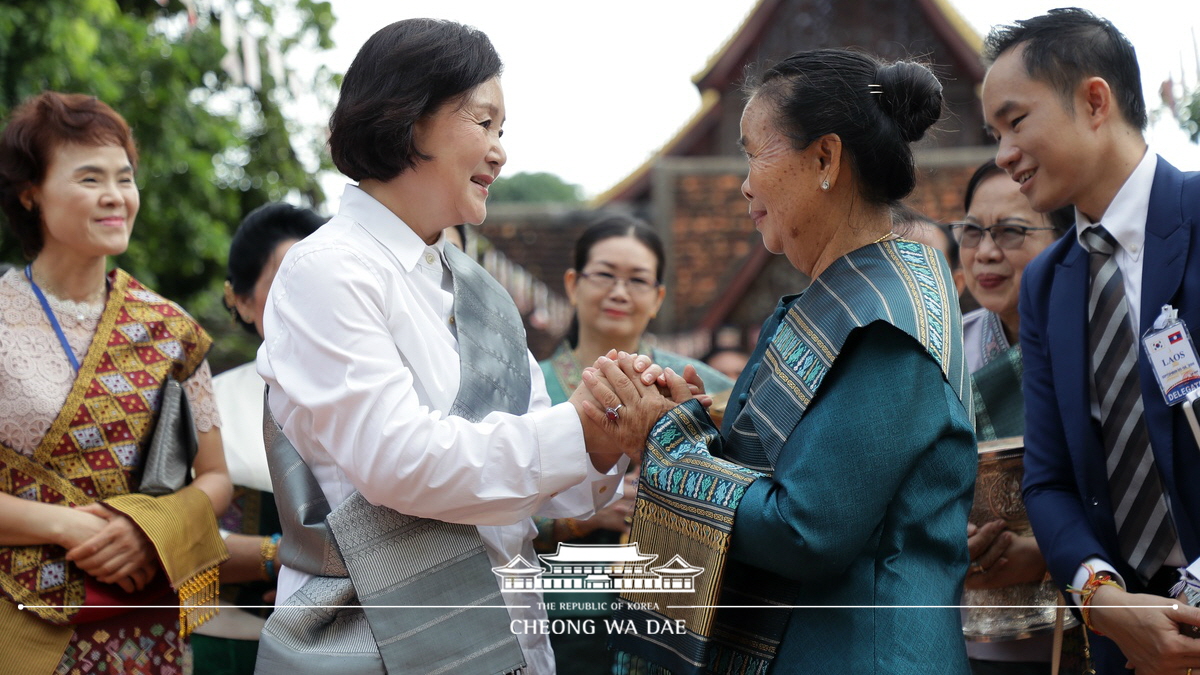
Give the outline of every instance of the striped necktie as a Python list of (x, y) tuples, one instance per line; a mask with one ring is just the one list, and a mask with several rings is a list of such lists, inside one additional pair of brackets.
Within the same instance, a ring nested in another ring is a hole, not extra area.
[(1176, 534), (1168, 512), (1160, 477), (1152, 453), (1143, 410), (1136, 348), (1127, 305), (1123, 277), (1114, 257), (1116, 242), (1108, 231), (1098, 225), (1084, 231), (1082, 238), (1089, 252), (1091, 283), (1089, 302), (1089, 345), (1094, 394), (1100, 406), (1101, 432), (1120, 551), (1144, 582), (1158, 570), (1174, 545)]

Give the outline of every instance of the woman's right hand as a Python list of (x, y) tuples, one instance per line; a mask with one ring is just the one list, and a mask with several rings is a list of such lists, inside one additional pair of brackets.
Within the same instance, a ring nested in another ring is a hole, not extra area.
[(1022, 536), (1007, 530), (1003, 521), (997, 520), (978, 527), (968, 523), (968, 550), (972, 561), (964, 587), (973, 590), (998, 589), (1018, 584), (1039, 582), (1045, 577), (1046, 565), (1035, 540), (1032, 536)]
[[(658, 420), (672, 408), (693, 398), (689, 385), (684, 379), (669, 369), (665, 371), (669, 397), (663, 395), (655, 384), (646, 384), (634, 369), (634, 355), (623, 354), (616, 361), (603, 357), (597, 361), (597, 368), (585, 369), (582, 380), (593, 398), (583, 403), (583, 411), (595, 426), (605, 430), (621, 449), (635, 461), (639, 461), (650, 431)], [(616, 412), (610, 419), (609, 411)]]
[(102, 504), (98, 503), (76, 508), (105, 520), (103, 528), (82, 542), (68, 549), (66, 559), (73, 562), (83, 571), (103, 583), (117, 584), (128, 593), (140, 590), (156, 576), (158, 569), (158, 557), (152, 543), (131, 519), (124, 515), (110, 510)]

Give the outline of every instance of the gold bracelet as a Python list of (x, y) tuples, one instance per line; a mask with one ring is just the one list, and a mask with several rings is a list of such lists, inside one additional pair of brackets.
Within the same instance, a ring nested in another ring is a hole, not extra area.
[(260, 547), (260, 553), (261, 557), (260, 564), (264, 580), (269, 581), (275, 581), (276, 577), (275, 559), (278, 551), (278, 544), (282, 536), (278, 533), (268, 537), (263, 537)]
[(579, 526), (579, 522), (575, 519), (569, 518), (560, 519), (568, 535), (567, 539), (570, 540), (582, 538), (586, 535)]

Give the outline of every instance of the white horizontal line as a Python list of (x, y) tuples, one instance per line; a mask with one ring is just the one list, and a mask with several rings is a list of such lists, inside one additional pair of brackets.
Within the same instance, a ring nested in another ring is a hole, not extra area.
[[(269, 605), (230, 605), (224, 604), (217, 606), (141, 605), (46, 605), (28, 606), (24, 604), (17, 604), (19, 610), (40, 608), (55, 609), (200, 609), (208, 608), (215, 609), (227, 608), (250, 609), (352, 609), (357, 608), (361, 609), (364, 605), (285, 605), (281, 606)], [(518, 608), (527, 609), (532, 606), (479, 605), (465, 606), (421, 605), (369, 605), (373, 609), (501, 609)]]
[[(1055, 606), (1037, 605), (667, 605), (668, 609), (692, 609), (696, 608), (711, 609), (986, 609), (1053, 609)], [(1088, 609), (1101, 608), (1114, 608), (1179, 609), (1179, 604), (1165, 605), (1149, 605), (1145, 606), (1131, 605), (1108, 606), (1092, 604)]]
[[(1053, 608), (1043, 605), (667, 605), (667, 609), (985, 609), (1048, 609)], [(102, 609), (198, 609), (208, 606), (145, 605), (38, 605), (37, 608), (56, 609), (81, 609), (85, 608)], [(370, 605), (372, 609), (527, 609), (529, 605), (472, 605), (468, 606), (448, 605)], [(345, 609), (362, 608), (362, 605), (223, 605), (211, 608), (264, 609)], [(1168, 609), (1178, 609), (1180, 605), (1123, 605), (1113, 606), (1092, 604), (1089, 608)], [(24, 604), (18, 604), (17, 609), (22, 610), (35, 608)], [(626, 609), (614, 605), (612, 609)], [(556, 603), (549, 601), (543, 604), (552, 605)]]

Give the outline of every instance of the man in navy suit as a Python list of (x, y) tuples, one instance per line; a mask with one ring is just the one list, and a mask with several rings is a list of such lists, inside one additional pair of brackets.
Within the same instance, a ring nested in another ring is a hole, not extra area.
[[(1200, 641), (1180, 633), (1189, 626), (1200, 626), (1200, 610), (1168, 598), (1179, 568), (1200, 559), (1200, 453), (1180, 405), (1168, 406), (1141, 341), (1166, 304), (1172, 305), (1199, 343), (1200, 330), (1200, 173), (1182, 173), (1148, 150), (1142, 132), (1147, 123), (1138, 64), (1132, 46), (1112, 24), (1081, 9), (1063, 9), (991, 31), (984, 52), (992, 63), (983, 86), (984, 117), (999, 146), (996, 161), (1012, 176), (1037, 212), (1075, 205), (1076, 234), (1063, 237), (1025, 268), (1020, 299), (1020, 341), (1023, 353), (1026, 415), (1024, 500), (1050, 573), (1061, 586), (1085, 590), (1090, 610), (1084, 615), (1096, 635), (1089, 636), (1099, 673), (1123, 673), (1127, 663), (1139, 673), (1200, 674)], [(1088, 341), (1090, 333), (1121, 337), (1115, 330), (1103, 334), (1089, 312), (1104, 296), (1119, 304), (1123, 295), (1124, 309), (1110, 325), (1133, 333), (1123, 378), (1129, 386), (1106, 389), (1097, 373), (1106, 352)], [(1103, 280), (1094, 250), (1102, 226), (1107, 233), (1101, 261), (1114, 260), (1119, 271), (1092, 291), (1092, 277)], [(1129, 465), (1112, 460), (1134, 446), (1131, 429), (1141, 429), (1143, 442)], [(1139, 517), (1159, 514), (1153, 526), (1125, 528)], [(1133, 403), (1121, 413), (1115, 410), (1109, 392)], [(1151, 484), (1155, 474), (1160, 488), (1122, 490), (1126, 483)], [(1102, 418), (1122, 420), (1119, 429), (1103, 424)]]

